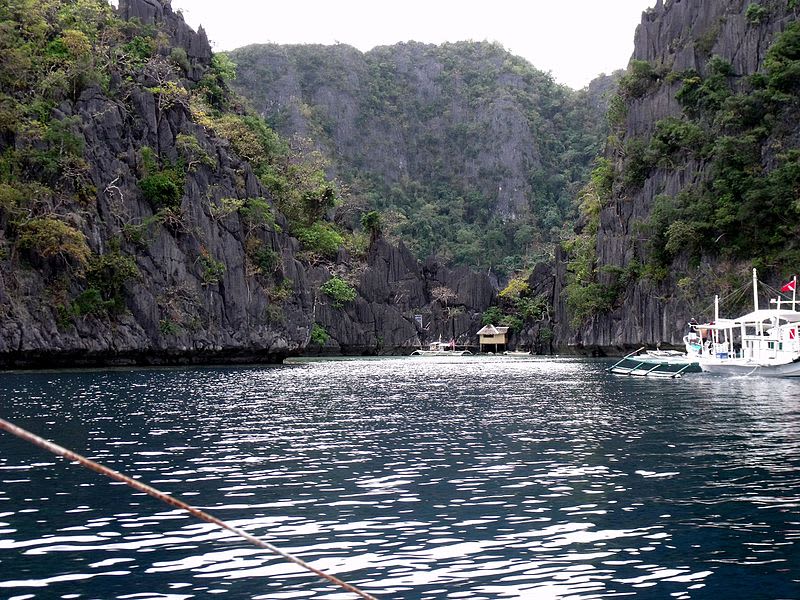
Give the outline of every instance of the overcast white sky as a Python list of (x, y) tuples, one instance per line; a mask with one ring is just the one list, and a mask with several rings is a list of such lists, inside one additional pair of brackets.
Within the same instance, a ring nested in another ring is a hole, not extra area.
[(182, 10), (188, 23), (195, 28), (203, 24), (216, 52), (228, 50), (254, 43), (345, 43), (365, 51), (377, 46), (412, 40), (430, 43), (465, 40), (500, 42), (509, 51), (525, 58), (539, 69), (551, 72), (555, 79), (574, 88), (582, 88), (594, 77), (626, 66), (632, 52), (634, 32), (644, 10), (655, 4), (655, 0), (452, 0), (407, 0), (390, 3), (377, 0), (172, 0), (172, 8)]

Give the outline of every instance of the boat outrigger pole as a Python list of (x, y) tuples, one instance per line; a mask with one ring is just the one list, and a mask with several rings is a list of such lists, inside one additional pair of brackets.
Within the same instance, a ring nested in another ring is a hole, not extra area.
[(75, 452), (49, 441), (6, 420), (0, 418), (0, 429), (65, 459), (76, 462), (91, 470), (127, 485), (139, 491), (147, 494), (167, 504), (185, 511), (197, 518), (225, 529), (248, 541), (255, 546), (268, 550), (326, 580), (366, 600), (377, 600), (375, 597), (340, 579), (313, 566), (301, 559), (210, 514), (186, 503), (175, 497), (85, 457)]
[(616, 363), (610, 367), (605, 370), (610, 371), (624, 362), (624, 361), (637, 354), (646, 348), (645, 346), (644, 346), (640, 348), (623, 357), (623, 358)]

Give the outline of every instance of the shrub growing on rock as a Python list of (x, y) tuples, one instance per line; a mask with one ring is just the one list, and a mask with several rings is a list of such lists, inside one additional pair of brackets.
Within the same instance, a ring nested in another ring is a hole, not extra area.
[(139, 181), (139, 185), (145, 198), (151, 205), (155, 209), (179, 206), (183, 191), (183, 178), (175, 171), (168, 169), (151, 174)]
[(18, 243), (21, 248), (32, 250), (44, 258), (60, 257), (67, 263), (73, 263), (82, 268), (86, 266), (90, 253), (85, 235), (74, 227), (54, 217), (41, 217), (28, 220), (18, 225)]
[(320, 325), (314, 322), (310, 334), (310, 342), (320, 346), (324, 345), (330, 338), (330, 336), (326, 330)]
[(357, 294), (355, 289), (343, 279), (335, 275), (321, 286), (320, 291), (331, 299), (335, 308), (341, 308), (344, 304), (355, 300)]
[(294, 232), (304, 249), (308, 250), (319, 255), (334, 258), (343, 242), (343, 237), (328, 223), (319, 221), (307, 226), (296, 226)]

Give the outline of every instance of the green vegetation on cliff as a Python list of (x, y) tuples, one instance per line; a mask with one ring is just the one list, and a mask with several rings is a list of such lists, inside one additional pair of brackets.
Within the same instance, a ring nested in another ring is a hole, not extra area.
[[(697, 266), (703, 258), (744, 263), (791, 273), (800, 261), (800, 146), (797, 141), (796, 117), (800, 104), (800, 22), (790, 22), (782, 33), (777, 34), (756, 73), (737, 73), (731, 63), (715, 55), (708, 58), (699, 70), (674, 71), (644, 61), (632, 60), (626, 74), (621, 78), (617, 96), (611, 100), (608, 118), (612, 129), (604, 159), (582, 196), (580, 232), (565, 245), (569, 258), (567, 303), (574, 325), (613, 308), (629, 282), (641, 276), (657, 283), (665, 279), (677, 264)], [(670, 194), (655, 190), (646, 219), (629, 222), (632, 258), (624, 268), (601, 264), (597, 258), (599, 220), (602, 208), (616, 202), (623, 206), (642, 193), (651, 177), (660, 183), (673, 174), (688, 182)], [(629, 111), (636, 110), (652, 95), (670, 90), (681, 112), (660, 118), (637, 134), (625, 129)], [(750, 26), (758, 26), (769, 17), (763, 6), (752, 4), (744, 15)]]
[[(130, 288), (144, 280), (141, 268), (146, 265), (150, 284), (166, 253), (171, 255), (169, 271), (155, 276), (180, 280), (162, 290), (152, 311), (161, 337), (217, 326), (212, 316), (201, 314), (195, 285), (220, 291), (233, 272), (255, 278), (270, 303), (252, 323), (284, 322), (282, 307), (297, 293), (292, 282), (283, 276), (283, 254), (275, 249), (285, 228), (301, 242), (300, 260), (317, 261), (335, 257), (343, 243), (358, 248), (361, 238), (330, 222), (330, 212), (340, 201), (340, 190), (325, 174), (326, 164), (320, 153), (285, 140), (249, 110), (227, 84), (235, 75), (235, 66), (225, 55), (203, 50), (205, 39), (190, 31), (168, 5), (155, 7), (142, 2), (122, 2), (118, 12), (105, 0), (9, 0), (0, 4), (0, 269), (28, 285), (0, 288), (0, 315), (17, 311), (50, 315), (59, 331), (69, 336), (81, 318), (90, 316), (108, 323), (118, 322), (131, 308)], [(223, 248), (220, 233), (233, 232), (240, 247)], [(136, 17), (124, 20), (122, 14), (145, 14), (155, 9), (148, 25)], [(185, 260), (187, 273), (174, 266)], [(43, 292), (24, 296), (38, 285)], [(380, 221), (366, 219), (374, 231)], [(335, 301), (344, 302), (340, 289)]]
[(665, 266), (680, 255), (699, 258), (701, 254), (718, 255), (736, 259), (754, 259), (764, 265), (790, 265), (800, 260), (800, 243), (797, 238), (800, 209), (797, 192), (800, 187), (800, 149), (792, 138), (793, 121), (800, 105), (800, 76), (800, 23), (792, 23), (771, 46), (760, 70), (743, 83), (729, 63), (715, 56), (706, 63), (705, 76), (693, 70), (670, 75), (680, 86), (675, 96), (683, 108), (682, 117), (668, 117), (657, 122), (655, 130), (639, 159), (646, 169), (681, 169), (690, 158), (705, 164), (710, 178), (682, 191), (674, 197), (662, 196), (657, 198), (650, 221), (652, 262)]
[(13, 259), (20, 251), (24, 264), (56, 274), (55, 279), (62, 287), (69, 282), (57, 276), (60, 272), (84, 280), (83, 306), (90, 295), (96, 299), (90, 311), (120, 308), (119, 288), (124, 280), (135, 275), (135, 268), (110, 251), (102, 255), (93, 253), (81, 228), (82, 213), (96, 193), (91, 176), (91, 166), (84, 156), (86, 142), (79, 117), (65, 115), (59, 105), (77, 99), (84, 90), (92, 86), (109, 90), (112, 73), (128, 75), (140, 66), (134, 47), (147, 37), (153, 44), (142, 44), (144, 51), (153, 52), (157, 45), (154, 32), (140, 26), (119, 21), (107, 2), (87, 0), (71, 2), (19, 0), (10, 0), (0, 5), (0, 165), (0, 222), (5, 234), (0, 237), (0, 254)]
[[(219, 169), (218, 158), (183, 124), (172, 145), (158, 137), (158, 150), (145, 145), (135, 149), (136, 192), (148, 203), (154, 215), (137, 219), (113, 215), (122, 222), (110, 248), (101, 249), (87, 237), (86, 214), (98, 195), (98, 166), (92, 164), (86, 136), (93, 124), (73, 112), (86, 92), (111, 100), (130, 112), (153, 99), (156, 129), (176, 111), (227, 142), (241, 158), (247, 160), (311, 260), (335, 255), (347, 235), (326, 219), (340, 193), (325, 174), (325, 164), (318, 152), (292, 146), (263, 121), (243, 108), (241, 100), (227, 88), (235, 73), (234, 65), (224, 54), (212, 55), (208, 64), (193, 64), (184, 48), (175, 46), (161, 27), (124, 19), (104, 0), (10, 0), (0, 5), (0, 228), (0, 259), (9, 260), (9, 268), (35, 268), (53, 280), (50, 292), (61, 305), (60, 326), (66, 326), (71, 317), (92, 314), (119, 313), (125, 309), (124, 284), (139, 276), (135, 254), (145, 248), (161, 226), (174, 235), (198, 236), (195, 265), (203, 285), (217, 285), (223, 278), (228, 266), (204, 247), (204, 241), (192, 228), (185, 205), (188, 177), (202, 168), (211, 173)], [(265, 198), (224, 198), (207, 206), (216, 222), (236, 214), (246, 231), (243, 245), (254, 272), (268, 280), (280, 270), (280, 257), (265, 241), (265, 232), (279, 232), (274, 204)], [(101, 191), (122, 204), (127, 191), (117, 186), (119, 175)]]
[[(230, 53), (238, 68), (235, 85), (282, 134), (310, 137), (332, 160), (333, 169), (350, 190), (350, 205), (381, 212), (382, 230), (402, 238), (419, 257), (435, 254), (455, 263), (487, 267), (508, 273), (551, 253), (553, 244), (563, 237), (574, 217), (572, 199), (584, 182), (605, 135), (602, 116), (604, 101), (589, 91), (577, 92), (556, 84), (551, 77), (495, 44), (462, 42), (435, 46), (413, 43), (377, 48), (365, 54), (347, 46), (250, 46)], [(341, 210), (341, 219), (348, 221), (347, 210)]]

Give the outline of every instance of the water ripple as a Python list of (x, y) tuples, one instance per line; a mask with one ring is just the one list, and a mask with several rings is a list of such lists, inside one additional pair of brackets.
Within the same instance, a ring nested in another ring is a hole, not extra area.
[[(0, 382), (8, 418), (177, 495), (383, 598), (500, 598), (587, 599), (632, 596), (644, 598), (767, 598), (800, 598), (800, 410), (797, 383), (695, 376), (665, 383), (609, 377), (599, 362), (562, 359), (511, 360), (490, 358), (312, 361), (275, 368), (129, 370), (75, 373), (4, 374)], [(244, 543), (227, 532), (163, 508), (148, 497), (59, 461), (45, 460), (39, 451), (0, 435), (0, 596), (18, 598), (132, 598), (176, 600), (221, 595), (230, 598), (348, 598), (299, 569)]]

